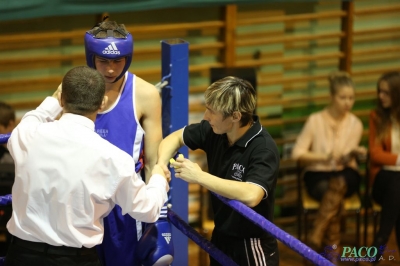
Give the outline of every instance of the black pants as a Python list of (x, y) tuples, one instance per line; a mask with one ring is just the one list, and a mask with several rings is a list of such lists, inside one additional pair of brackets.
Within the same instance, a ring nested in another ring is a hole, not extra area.
[[(221, 251), (231, 258), (236, 263), (241, 266), (267, 266), (279, 266), (279, 254), (277, 245), (276, 240), (272, 243), (266, 239), (254, 238), (249, 238), (249, 239), (229, 237), (219, 233), (215, 231), (213, 231), (211, 242)], [(219, 266), (223, 264), (221, 264), (210, 255), (210, 266)]]
[[(381, 170), (377, 175), (374, 182), (372, 192), (373, 199), (382, 206), (381, 214), (380, 225), (378, 233), (375, 237), (373, 246), (377, 247), (378, 249), (382, 246), (386, 245), (394, 227), (395, 229), (396, 237), (398, 248), (400, 248), (400, 172), (394, 171)], [(396, 249), (391, 247), (387, 247), (390, 249)]]
[(6, 256), (5, 263), (6, 266), (56, 266), (101, 266), (95, 248), (88, 249), (84, 248), (74, 248), (62, 246), (53, 246), (43, 243), (39, 243), (27, 241), (14, 237), (12, 237), (11, 243)]
[(304, 180), (305, 186), (309, 195), (320, 202), (325, 193), (328, 189), (329, 185), (329, 179), (334, 178), (338, 176), (343, 176), (346, 182), (347, 189), (345, 197), (348, 197), (358, 191), (361, 178), (358, 172), (352, 168), (344, 168), (342, 171), (326, 172), (321, 171), (319, 172), (309, 171), (304, 174)]

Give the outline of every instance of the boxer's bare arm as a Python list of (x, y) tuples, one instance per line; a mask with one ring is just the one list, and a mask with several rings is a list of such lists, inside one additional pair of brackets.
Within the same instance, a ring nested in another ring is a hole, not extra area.
[(145, 132), (144, 144), (145, 164), (145, 169), (146, 183), (151, 175), (151, 171), (156, 163), (158, 146), (162, 139), (161, 112), (161, 101), (158, 90), (151, 84), (136, 76), (136, 100), (135, 102), (137, 115), (140, 123)]

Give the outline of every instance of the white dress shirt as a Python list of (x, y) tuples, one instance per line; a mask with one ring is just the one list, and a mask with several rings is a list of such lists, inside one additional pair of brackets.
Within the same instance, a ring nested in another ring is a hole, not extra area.
[(83, 116), (67, 113), (58, 120), (54, 121), (61, 110), (57, 100), (52, 97), (47, 97), (37, 109), (27, 113), (12, 133), (8, 143), (8, 147), (16, 166), (15, 180), (12, 190), (13, 202), (12, 200), (13, 214), (6, 227), (10, 233), (22, 239), (35, 242), (44, 242), (54, 246), (86, 247), (90, 248), (102, 242), (103, 236), (103, 219), (117, 203), (122, 209), (123, 214), (127, 213), (136, 219), (145, 222), (153, 222), (158, 219), (161, 208), (167, 199), (168, 184), (165, 178), (159, 175), (153, 175), (147, 185), (135, 174), (135, 163), (131, 156), (116, 147), (95, 133), (93, 121)]

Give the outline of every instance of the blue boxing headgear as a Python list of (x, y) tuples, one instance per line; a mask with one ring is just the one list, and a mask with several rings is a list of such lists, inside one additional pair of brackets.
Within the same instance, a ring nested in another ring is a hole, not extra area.
[[(129, 68), (132, 60), (133, 48), (133, 40), (132, 36), (129, 32), (125, 33), (120, 27), (114, 30), (109, 30), (101, 28), (101, 23), (98, 28), (86, 32), (84, 40), (85, 46), (86, 57), (86, 61), (88, 66), (95, 69), (95, 56), (97, 56), (108, 59), (113, 60), (124, 57), (126, 58), (125, 66), (121, 74), (116, 78), (115, 82), (121, 78)], [(95, 37), (100, 31), (105, 31), (108, 35), (104, 38), (99, 38)], [(119, 33), (124, 37), (118, 38), (114, 37), (114, 31)]]

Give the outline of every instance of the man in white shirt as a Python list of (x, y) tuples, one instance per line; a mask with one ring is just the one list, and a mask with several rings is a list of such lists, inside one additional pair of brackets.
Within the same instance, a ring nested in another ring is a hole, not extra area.
[[(13, 236), (6, 258), (6, 265), (100, 265), (94, 246), (101, 244), (103, 237), (103, 219), (117, 203), (121, 207), (123, 214), (127, 213), (136, 219), (146, 222), (153, 222), (158, 219), (161, 208), (167, 199), (168, 183), (170, 176), (169, 170), (156, 165), (153, 169), (151, 179), (147, 185), (135, 174), (135, 163), (131, 156), (114, 146), (94, 132), (94, 123), (97, 113), (107, 102), (104, 79), (100, 73), (86, 66), (73, 68), (63, 78), (62, 84), (52, 97), (47, 97), (37, 109), (27, 113), (12, 133), (8, 143), (8, 148), (15, 162), (16, 168), (15, 182), (12, 189), (13, 203), (13, 214), (6, 227)], [(63, 114), (59, 120), (54, 120), (62, 110)]]

